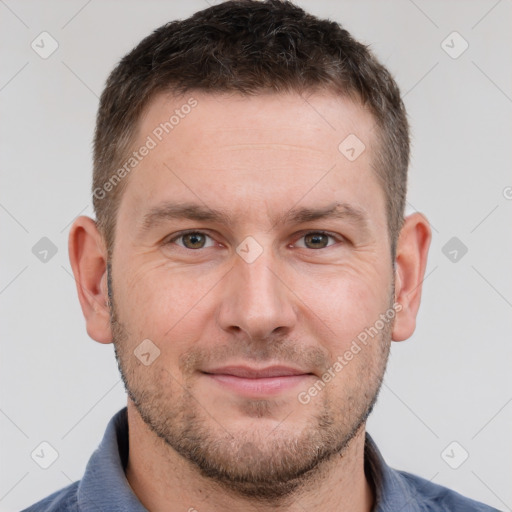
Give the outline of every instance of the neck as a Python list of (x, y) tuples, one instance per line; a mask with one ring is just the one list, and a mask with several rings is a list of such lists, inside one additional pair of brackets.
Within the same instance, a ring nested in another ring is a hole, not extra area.
[(311, 512), (330, 510), (358, 512), (371, 512), (374, 501), (373, 492), (365, 476), (364, 467), (364, 454), (365, 432), (364, 425), (351, 441), (342, 455), (337, 455), (314, 470), (314, 474), (301, 485), (294, 494), (275, 502), (258, 502), (231, 492), (225, 487), (208, 478), (202, 476), (195, 466), (178, 454), (151, 430), (142, 419), (130, 400), (128, 400), (129, 456), (126, 471), (126, 477), (135, 494), (146, 509), (152, 512), (165, 512), (181, 510), (193, 511), (214, 510), (236, 511), (250, 509), (260, 512), (291, 512), (307, 510)]

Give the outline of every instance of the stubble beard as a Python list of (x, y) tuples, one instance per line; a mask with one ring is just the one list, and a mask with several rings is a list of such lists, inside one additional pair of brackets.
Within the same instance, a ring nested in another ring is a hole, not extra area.
[[(362, 374), (357, 385), (353, 385), (350, 393), (341, 401), (331, 396), (327, 385), (310, 405), (301, 405), (297, 400), (297, 407), (316, 407), (300, 431), (287, 429), (286, 418), (273, 431), (250, 429), (233, 431), (230, 425), (222, 425), (222, 418), (215, 418), (188, 387), (187, 380), (177, 379), (156, 362), (150, 367), (140, 365), (133, 354), (135, 346), (116, 310), (109, 278), (109, 291), (112, 333), (117, 364), (128, 395), (142, 419), (155, 435), (192, 465), (204, 477), (218, 484), (229, 493), (259, 502), (282, 503), (319, 479), (336, 459), (344, 454), (351, 441), (363, 428), (377, 400), (388, 359), (392, 325), (388, 324), (371, 343), (378, 343), (380, 347), (371, 369), (361, 364)], [(270, 400), (252, 400), (245, 405), (245, 412), (253, 418), (265, 418), (277, 404)], [(286, 343), (281, 353), (286, 354)]]

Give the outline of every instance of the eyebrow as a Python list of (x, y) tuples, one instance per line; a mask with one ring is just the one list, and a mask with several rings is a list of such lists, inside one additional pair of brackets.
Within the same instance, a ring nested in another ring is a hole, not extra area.
[[(151, 208), (143, 217), (140, 230), (142, 234), (167, 221), (185, 219), (202, 222), (206, 221), (228, 225), (234, 224), (233, 219), (226, 210), (212, 209), (203, 204), (189, 203), (178, 203), (166, 202)], [(291, 224), (298, 224), (320, 220), (334, 219), (347, 220), (354, 224), (361, 230), (366, 230), (368, 226), (368, 217), (364, 211), (350, 204), (337, 202), (320, 208), (295, 207), (272, 219), (272, 227)]]

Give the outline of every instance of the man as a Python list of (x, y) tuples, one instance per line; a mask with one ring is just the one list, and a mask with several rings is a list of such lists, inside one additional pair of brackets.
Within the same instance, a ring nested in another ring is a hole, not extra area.
[(409, 140), (406, 114), (395, 81), (367, 50), (336, 23), (317, 19), (289, 3), (246, 1), (227, 2), (201, 11), (187, 20), (167, 24), (142, 41), (111, 73), (101, 99), (94, 145), (93, 195), (97, 221), (82, 216), (75, 221), (69, 239), (70, 258), (89, 335), (100, 343), (114, 343), (118, 364), (128, 395), (128, 406), (112, 418), (99, 449), (91, 457), (83, 479), (30, 507), (28, 511), (193, 511), (220, 510), (345, 511), (484, 511), (492, 509), (414, 475), (388, 468), (364, 427), (382, 384), (391, 341), (406, 340), (414, 331), (430, 239), (429, 222), (418, 212), (404, 219)]

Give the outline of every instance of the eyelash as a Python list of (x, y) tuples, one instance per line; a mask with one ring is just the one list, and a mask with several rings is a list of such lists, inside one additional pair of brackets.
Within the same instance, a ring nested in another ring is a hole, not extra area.
[[(199, 230), (189, 230), (180, 233), (172, 238), (166, 241), (164, 245), (169, 245), (176, 242), (176, 241), (185, 236), (191, 234), (200, 234), (209, 237), (210, 239), (214, 239), (209, 234), (203, 231)], [(307, 235), (316, 234), (326, 235), (334, 240), (338, 243), (344, 241), (344, 239), (329, 232), (320, 230), (312, 230), (303, 233), (298, 239), (299, 240), (307, 236)], [(188, 251), (194, 251), (196, 252), (202, 249), (206, 249), (209, 247), (194, 249), (190, 249), (186, 247), (178, 245), (177, 246)], [(309, 250), (316, 251), (331, 247), (335, 244), (333, 244), (317, 249), (311, 249)], [(301, 249), (308, 249), (307, 247), (301, 247)]]

